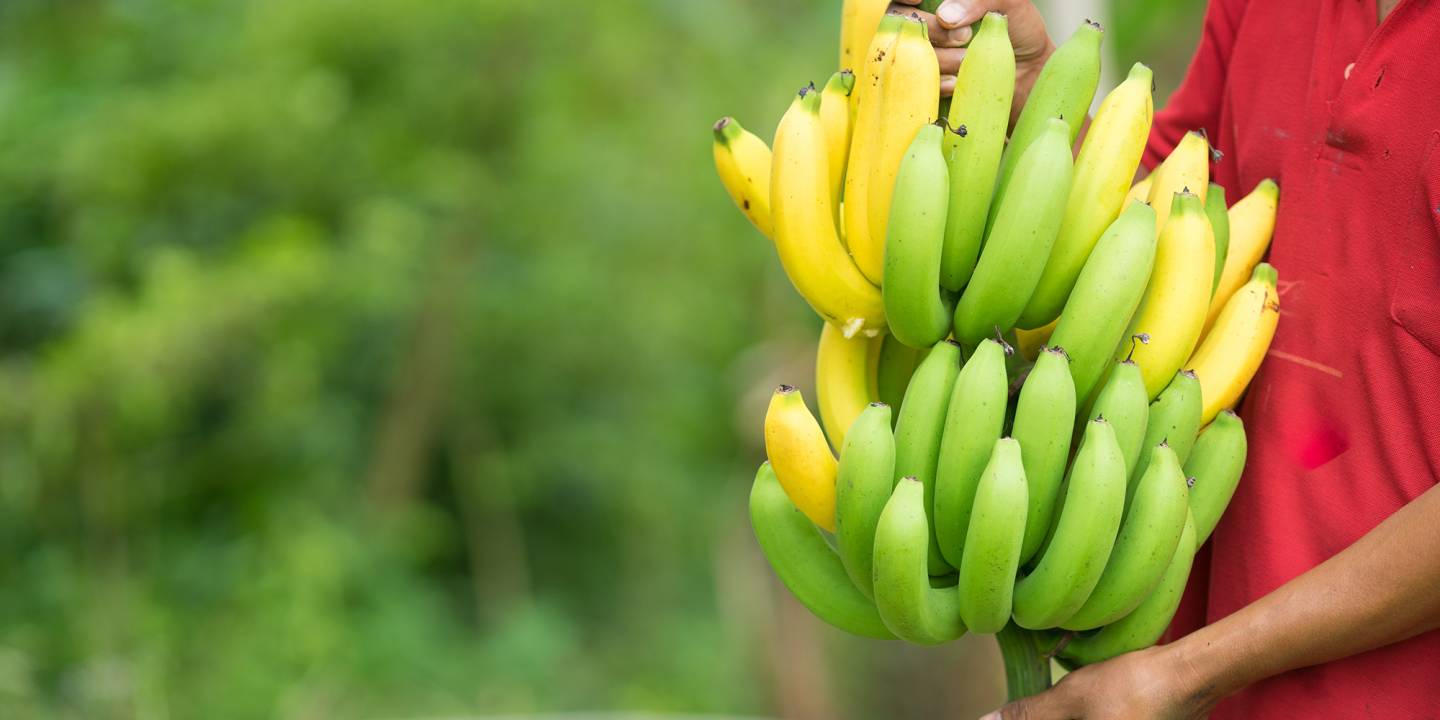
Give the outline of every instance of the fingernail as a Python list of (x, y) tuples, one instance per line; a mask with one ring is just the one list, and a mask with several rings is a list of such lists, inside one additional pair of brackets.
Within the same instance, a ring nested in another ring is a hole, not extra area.
[(986, 715), (979, 720), (1001, 720), (1001, 716), (998, 711)]
[(950, 32), (952, 40), (958, 44), (963, 45), (969, 42), (972, 36), (973, 32), (970, 26), (966, 26)]
[[(950, 24), (958, 24), (964, 18), (964, 12), (958, 3), (945, 3), (938, 11), (937, 16), (944, 22)], [(989, 720), (989, 718), (985, 718), (984, 720)]]

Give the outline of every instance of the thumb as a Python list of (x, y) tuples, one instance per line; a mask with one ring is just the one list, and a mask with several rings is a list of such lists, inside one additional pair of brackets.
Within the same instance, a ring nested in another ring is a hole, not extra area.
[(936, 9), (936, 16), (939, 23), (944, 29), (952, 29), (973, 24), (983, 18), (987, 11), (997, 9), (1000, 3), (996, 0), (946, 0)]
[(985, 716), (980, 720), (1068, 720), (1079, 717), (1069, 692), (1057, 686), (1040, 694), (1014, 701)]

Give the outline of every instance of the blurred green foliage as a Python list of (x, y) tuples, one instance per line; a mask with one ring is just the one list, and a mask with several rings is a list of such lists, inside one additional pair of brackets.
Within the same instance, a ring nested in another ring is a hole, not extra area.
[[(251, 0), (10, 0), (0, 5), (0, 601), (0, 717), (79, 718), (391, 717), (600, 708), (761, 713), (792, 708), (770, 679), (787, 656), (772, 650), (787, 625), (769, 576), (756, 560), (743, 512), (763, 395), (779, 367), (803, 377), (817, 323), (789, 289), (766, 243), (733, 211), (710, 170), (708, 125), (726, 113), (768, 138), (792, 89), (830, 73), (839, 3), (639, 0), (552, 4), (495, 0)], [(837, 702), (852, 718), (883, 715), (896, 666), (955, 655), (909, 655), (879, 669), (867, 656), (898, 652), (815, 629)]]

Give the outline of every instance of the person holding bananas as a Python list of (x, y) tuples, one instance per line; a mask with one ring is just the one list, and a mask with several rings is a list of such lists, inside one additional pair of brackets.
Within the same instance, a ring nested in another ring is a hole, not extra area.
[[(1275, 0), (1210, 0), (1201, 39), (1184, 83), (1155, 117), (1143, 165), (1153, 168), (1195, 129), (1217, 150), (1211, 176), (1226, 188), (1252, 188), (1272, 177), (1287, 189), (1268, 254), (1286, 272), (1284, 321), (1240, 411), (1250, 429), (1249, 462), (1227, 513), (1196, 560), (1189, 589), (1169, 634), (1174, 641), (1080, 668), (1047, 692), (1009, 704), (986, 719), (1154, 718), (1435, 717), (1440, 697), (1440, 488), (1440, 303), (1440, 76), (1432, 56), (1440, 6), (1418, 0)], [(1027, 0), (945, 0), (927, 14), (918, 0), (898, 0), (891, 7), (923, 18), (940, 65), (942, 96), (951, 94), (977, 23), (990, 11), (1005, 13), (1015, 58), (1013, 124), (1045, 62), (1056, 49), (1039, 10)]]

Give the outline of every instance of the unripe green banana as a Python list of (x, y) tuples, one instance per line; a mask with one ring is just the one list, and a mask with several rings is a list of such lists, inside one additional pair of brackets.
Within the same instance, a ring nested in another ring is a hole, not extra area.
[[(911, 347), (900, 342), (891, 335), (885, 335), (877, 362), (877, 393), (879, 400), (895, 408), (899, 408), (911, 378), (925, 351)], [(892, 413), (892, 427), (899, 414)]]
[(919, 129), (900, 164), (891, 203), (891, 214), (884, 252), (884, 273), (882, 292), (888, 326), (892, 335), (903, 343), (919, 348), (932, 346), (948, 334), (951, 309), (940, 292), (941, 259), (945, 228), (949, 178), (941, 148), (942, 127), (930, 123)]
[(1087, 424), (1083, 440), (1062, 491), (1063, 503), (1049, 543), (1034, 570), (1016, 584), (1013, 600), (1015, 623), (1027, 629), (1041, 629), (1059, 626), (1070, 618), (1085, 602), (1095, 587), (1110, 555), (1121, 521), (1125, 490), (1124, 461), (1109, 423), (1099, 419)]
[(856, 419), (847, 432), (838, 467), (837, 484), (836, 541), (845, 569), (858, 589), (868, 597), (873, 596), (873, 555), (875, 528), (894, 485), (895, 443), (891, 428), (891, 408), (883, 403), (871, 403)]
[(1010, 619), (1012, 594), (1025, 532), (1027, 499), (1027, 485), (1020, 444), (1012, 437), (995, 440), (992, 455), (979, 479), (959, 570), (959, 606), (962, 619), (974, 633), (994, 633), (1003, 628)]
[(1099, 24), (1087, 20), (1050, 57), (1037, 78), (1016, 122), (1003, 158), (998, 183), (998, 193), (1004, 195), (1019, 162), (1029, 145), (1041, 135), (1049, 119), (1063, 117), (1069, 126), (1067, 147), (1074, 142), (1086, 117), (1099, 81), (1101, 58), (1100, 48), (1103, 32)]
[(830, 624), (853, 634), (880, 639), (889, 639), (895, 637), (886, 628), (873, 604), (851, 582), (839, 558), (810, 520), (795, 507), (779, 484), (769, 462), (760, 465), (750, 494), (749, 509), (753, 529), (763, 553), (782, 582), (799, 601), (818, 617)]
[(1079, 276), (1050, 340), (1051, 344), (1064, 347), (1071, 360), (1070, 367), (1078, 402), (1084, 402), (1111, 364), (1114, 351), (1143, 295), (1154, 262), (1156, 246), (1155, 212), (1146, 203), (1135, 201), (1130, 203), (1097, 243)]
[(1074, 638), (1061, 652), (1061, 657), (1083, 665), (1096, 663), (1129, 652), (1151, 646), (1159, 639), (1169, 625), (1178, 607), (1189, 576), (1196, 549), (1194, 521), (1187, 517), (1181, 539), (1171, 560), (1155, 590), (1131, 613), (1107, 626), (1094, 635)]
[[(1187, 461), (1200, 429), (1202, 404), (1201, 389), (1195, 374), (1187, 369), (1176, 373), (1175, 377), (1150, 406), (1143, 448), (1152, 448), (1163, 441), (1169, 445), (1183, 466)], [(1127, 507), (1139, 480), (1146, 471), (1149, 461), (1149, 455), (1142, 453), (1141, 459), (1131, 473), (1126, 499)]]
[(1139, 606), (1161, 580), (1181, 540), (1182, 532), (1187, 522), (1188, 488), (1181, 466), (1172, 449), (1163, 443), (1153, 448), (1146, 473), (1141, 479), (1109, 559), (1094, 591), (1079, 611), (1062, 625), (1065, 629), (1086, 630), (1102, 626), (1121, 618)]
[(934, 501), (935, 532), (943, 555), (950, 564), (959, 568), (970, 522), (971, 509), (978, 483), (1003, 432), (1008, 400), (1008, 385), (1005, 350), (997, 341), (984, 340), (964, 365), (955, 381), (945, 422), (937, 468)]
[(1002, 189), (996, 201), (998, 208), (974, 272), (955, 310), (955, 337), (968, 346), (972, 346), (999, 328), (1002, 333), (1013, 328), (1036, 286), (1058, 231), (1072, 179), (1073, 165), (1066, 122), (1052, 118), (1020, 160), (1009, 184)]
[[(960, 346), (948, 340), (936, 344), (920, 364), (911, 380), (900, 409), (895, 431), (896, 449), (895, 473), (899, 477), (915, 477), (924, 489), (926, 511), (934, 507), (934, 482), (944, 424), (955, 380), (959, 371)], [(930, 572), (934, 575), (944, 575), (952, 570), (940, 554), (933, 527), (928, 531), (930, 540)]]
[(1149, 402), (1138, 366), (1128, 360), (1116, 362), (1088, 414), (1087, 421), (1103, 416), (1111, 423), (1126, 462), (1127, 476), (1137, 466), (1144, 443), (1149, 414)]
[(1215, 251), (1214, 277), (1212, 283), (1212, 296), (1219, 283), (1223, 272), (1229, 244), (1229, 218), (1224, 188), (1217, 183), (1211, 182), (1206, 196), (1205, 211), (1210, 223), (1214, 237)]
[(925, 508), (925, 489), (916, 478), (906, 476), (896, 485), (880, 517), (876, 532), (874, 551), (874, 578), (875, 604), (886, 627), (898, 637), (913, 643), (930, 645), (944, 643), (963, 635), (966, 629), (960, 617), (958, 592), (953, 588), (933, 588), (926, 565), (931, 533)]
[(1197, 544), (1203, 544), (1213, 531), (1234, 494), (1245, 465), (1248, 447), (1243, 422), (1234, 412), (1227, 410), (1217, 415), (1214, 421), (1201, 432), (1184, 466), (1186, 475), (1195, 479), (1190, 491), (1190, 508), (1196, 524)]
[(1028, 562), (1039, 550), (1050, 528), (1071, 445), (1075, 419), (1075, 394), (1065, 351), (1057, 347), (1046, 347), (1042, 351), (1021, 389), (1014, 420), (1012, 435), (1020, 444), (1029, 492), (1028, 508), (1021, 562)]
[(950, 179), (942, 268), (940, 278), (941, 285), (952, 291), (961, 291), (969, 280), (978, 259), (1004, 147), (1015, 83), (1015, 60), (1005, 15), (991, 11), (979, 24), (966, 52), (967, 63), (962, 63), (957, 75), (947, 122), (952, 131), (943, 141)]
[(1145, 146), (1153, 115), (1151, 69), (1137, 62), (1132, 68), (1127, 79), (1106, 96), (1089, 128), (1075, 164), (1075, 177), (1054, 247), (1035, 290), (1019, 320), (1019, 327), (1030, 329), (1044, 326), (1059, 316), (1081, 270), (1100, 236), (1120, 213)]

